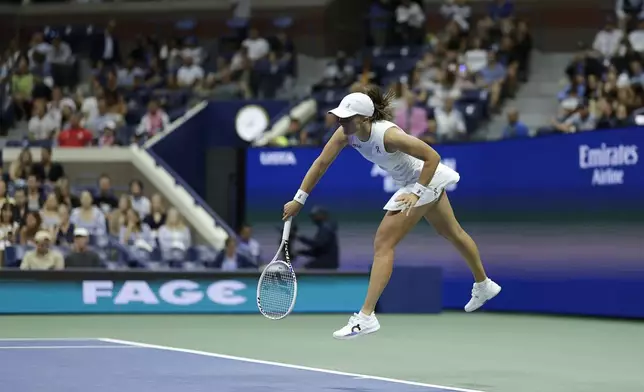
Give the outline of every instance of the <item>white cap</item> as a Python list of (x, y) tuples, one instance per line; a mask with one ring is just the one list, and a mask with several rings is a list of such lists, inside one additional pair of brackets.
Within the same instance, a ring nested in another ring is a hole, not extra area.
[(329, 113), (333, 114), (340, 118), (348, 118), (357, 115), (368, 117), (373, 116), (375, 110), (373, 102), (369, 96), (363, 93), (351, 93), (343, 98), (339, 106), (334, 109), (329, 111)]
[(89, 231), (85, 228), (79, 227), (74, 229), (74, 236), (77, 237), (89, 237)]
[(41, 230), (43, 231), (38, 231), (35, 235), (34, 239), (37, 243), (46, 240), (52, 241), (52, 237), (51, 234), (47, 231)]

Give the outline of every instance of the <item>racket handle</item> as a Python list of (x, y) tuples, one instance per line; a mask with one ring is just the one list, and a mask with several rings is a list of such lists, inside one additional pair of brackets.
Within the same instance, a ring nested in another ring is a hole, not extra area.
[(290, 218), (285, 222), (283, 230), (282, 239), (282, 241), (284, 241), (288, 240), (290, 232), (292, 220), (292, 217), (288, 217)]

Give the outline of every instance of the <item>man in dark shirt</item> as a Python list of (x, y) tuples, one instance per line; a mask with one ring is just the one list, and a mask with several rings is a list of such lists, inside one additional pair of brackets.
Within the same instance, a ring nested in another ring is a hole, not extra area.
[(315, 235), (311, 238), (303, 236), (298, 236), (297, 239), (308, 247), (302, 250), (298, 254), (310, 257), (313, 259), (306, 264), (305, 268), (312, 269), (337, 269), (339, 266), (339, 249), (337, 235), (337, 224), (331, 220), (327, 211), (323, 207), (315, 206), (311, 211), (310, 215), (311, 219), (317, 228)]
[(98, 185), (98, 191), (96, 195), (94, 195), (94, 202), (103, 212), (107, 214), (109, 213), (118, 206), (118, 200), (115, 196), (111, 184), (111, 178), (106, 174), (101, 174)]
[(76, 228), (74, 232), (74, 242), (72, 250), (65, 259), (65, 269), (76, 268), (82, 269), (89, 268), (104, 268), (103, 263), (102, 263), (98, 254), (93, 251), (88, 249), (89, 232), (83, 228)]

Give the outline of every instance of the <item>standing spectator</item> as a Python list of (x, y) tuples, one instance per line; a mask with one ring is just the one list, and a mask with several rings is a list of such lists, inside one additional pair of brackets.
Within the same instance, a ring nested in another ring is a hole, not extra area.
[(37, 249), (26, 252), (22, 260), (20, 267), (21, 270), (60, 270), (64, 269), (64, 260), (62, 254), (58, 251), (54, 249), (50, 249), (52, 238), (50, 233), (46, 231), (39, 231), (34, 237)]
[(76, 228), (84, 228), (88, 230), (91, 235), (99, 237), (104, 235), (107, 229), (105, 217), (100, 209), (93, 205), (93, 199), (91, 193), (88, 191), (82, 191), (80, 200), (81, 206), (73, 210), (71, 216), (70, 220)]
[(24, 218), (24, 222), (19, 231), (19, 243), (22, 245), (26, 245), (35, 243), (35, 239), (36, 235), (41, 229), (41, 221), (40, 214), (36, 211), (27, 211)]
[(126, 218), (125, 225), (120, 228), (119, 241), (121, 244), (126, 246), (131, 245), (135, 245), (139, 242), (142, 241), (149, 245), (153, 243), (151, 232), (149, 226), (143, 223), (138, 213), (135, 210), (131, 209), (126, 213)]
[(163, 204), (162, 196), (156, 192), (151, 198), (151, 204), (150, 213), (144, 218), (143, 222), (149, 226), (155, 234), (163, 224), (164, 225), (166, 221), (166, 215), (165, 208)]
[(111, 183), (111, 179), (109, 175), (104, 173), (100, 177), (98, 183), (98, 191), (94, 198), (94, 202), (97, 207), (107, 215), (114, 209), (118, 207), (118, 201), (114, 194)]
[(508, 124), (505, 128), (503, 132), (504, 138), (511, 138), (530, 137), (530, 130), (524, 123), (519, 120), (519, 112), (516, 108), (512, 108), (508, 110), (507, 116)]
[(59, 179), (65, 175), (64, 170), (61, 164), (56, 162), (52, 161), (52, 149), (49, 147), (43, 147), (41, 150), (41, 161), (33, 164), (33, 171), (41, 183), (56, 183)]
[(183, 57), (183, 65), (178, 69), (176, 77), (178, 86), (184, 88), (191, 88), (195, 86), (198, 82), (204, 79), (205, 75), (204, 71), (202, 67), (193, 63), (192, 57)]
[(60, 147), (83, 147), (88, 146), (92, 143), (93, 137), (91, 132), (81, 126), (81, 115), (78, 113), (74, 113), (71, 118), (70, 123), (70, 128), (61, 132), (58, 137), (58, 142)]
[(39, 99), (34, 101), (33, 110), (33, 115), (28, 124), (29, 137), (33, 140), (51, 140), (56, 132), (59, 128), (59, 125), (54, 118), (47, 113), (44, 100)]
[(228, 237), (225, 242), (225, 248), (217, 255), (213, 264), (213, 267), (225, 271), (234, 271), (240, 269), (258, 268), (247, 257), (237, 252), (236, 242), (233, 237)]
[(109, 233), (114, 236), (118, 236), (120, 232), (121, 227), (126, 225), (126, 217), (127, 211), (132, 208), (130, 196), (123, 194), (119, 197), (118, 208), (112, 211), (108, 218), (109, 222)]
[(192, 246), (190, 229), (184, 224), (178, 212), (175, 208), (169, 208), (165, 224), (160, 227), (158, 231), (158, 241), (162, 252), (165, 254), (169, 253), (173, 249), (177, 249), (185, 252), (186, 250)]
[(613, 18), (608, 18), (603, 30), (599, 31), (596, 35), (593, 45), (593, 49), (600, 53), (605, 59), (610, 59), (616, 54), (622, 40), (623, 34), (622, 30), (617, 29), (612, 19)]
[(170, 123), (169, 117), (165, 111), (159, 107), (157, 100), (151, 100), (148, 105), (148, 112), (143, 116), (139, 125), (136, 131), (137, 136), (147, 139), (152, 137), (157, 134), (166, 130)]
[(242, 43), (243, 47), (247, 48), (248, 52), (248, 56), (253, 63), (267, 56), (270, 50), (270, 46), (267, 40), (259, 35), (258, 29), (252, 27), (249, 31), (249, 36)]
[(143, 195), (143, 183), (139, 180), (132, 180), (130, 183), (130, 193), (132, 208), (142, 217), (147, 216), (150, 212), (150, 201), (147, 197)]
[(69, 207), (65, 204), (61, 204), (58, 208), (58, 212), (60, 221), (55, 236), (56, 240), (56, 244), (60, 246), (69, 246), (73, 242), (75, 226), (71, 223), (70, 218)]
[(396, 14), (397, 29), (402, 45), (418, 44), (422, 41), (424, 32), (425, 14), (419, 4), (410, 0), (401, 0), (400, 4), (396, 9)]
[(454, 100), (450, 98), (446, 98), (443, 108), (437, 108), (435, 111), (435, 118), (437, 126), (437, 136), (440, 142), (459, 140), (466, 134), (466, 128), (463, 116), (459, 111), (454, 108)]
[(239, 242), (238, 252), (246, 257), (250, 260), (256, 265), (260, 265), (261, 247), (259, 243), (256, 239), (252, 238), (252, 226), (246, 223), (241, 226), (239, 231), (240, 243)]
[(115, 20), (110, 20), (106, 28), (102, 34), (97, 34), (91, 48), (91, 57), (94, 62), (94, 67), (97, 67), (99, 62), (107, 66), (119, 63), (121, 60), (119, 40), (113, 35), (116, 25)]
[(82, 228), (78, 228), (74, 232), (73, 246), (70, 254), (65, 259), (65, 269), (74, 268), (103, 268), (103, 264), (97, 253), (88, 248), (89, 234), (87, 230)]

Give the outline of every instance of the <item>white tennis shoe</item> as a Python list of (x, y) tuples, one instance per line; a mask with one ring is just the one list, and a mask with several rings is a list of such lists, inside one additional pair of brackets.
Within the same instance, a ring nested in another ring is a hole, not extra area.
[(366, 335), (377, 331), (381, 328), (374, 312), (370, 316), (366, 316), (361, 313), (354, 313), (354, 315), (350, 317), (348, 324), (342, 328), (333, 333), (333, 338), (344, 340), (352, 339), (362, 335)]
[(500, 286), (490, 279), (489, 278), (484, 281), (479, 283), (474, 283), (471, 295), (472, 296), (469, 302), (465, 305), (464, 310), (467, 312), (472, 312), (478, 309), (489, 300), (493, 298), (498, 295), (501, 290), (501, 286)]

